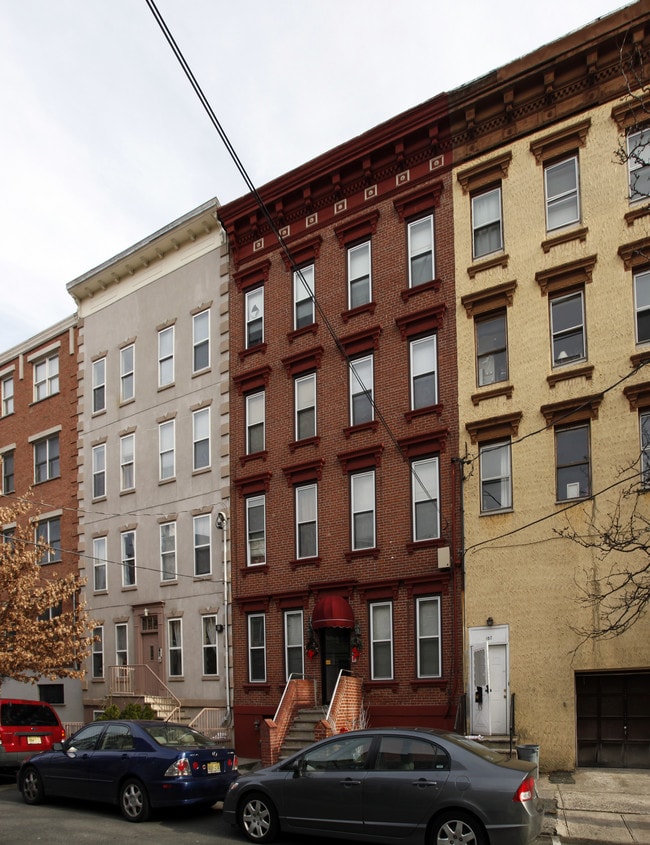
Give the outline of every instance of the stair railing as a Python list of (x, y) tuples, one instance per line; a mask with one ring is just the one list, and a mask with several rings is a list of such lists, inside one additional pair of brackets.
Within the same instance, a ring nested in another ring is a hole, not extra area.
[(181, 701), (171, 690), (155, 673), (148, 665), (144, 664), (129, 665), (113, 666), (109, 667), (109, 678), (110, 694), (116, 696), (135, 696), (144, 698), (148, 696), (164, 700), (169, 706), (170, 711), (163, 721), (168, 721), (174, 716), (180, 715)]

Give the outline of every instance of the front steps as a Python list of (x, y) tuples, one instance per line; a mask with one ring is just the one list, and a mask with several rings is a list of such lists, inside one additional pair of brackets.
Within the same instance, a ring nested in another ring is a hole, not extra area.
[(325, 717), (325, 711), (323, 707), (315, 707), (313, 708), (307, 708), (297, 711), (292, 724), (286, 735), (280, 750), (279, 758), (284, 759), (299, 751), (314, 742), (314, 732), (315, 726)]

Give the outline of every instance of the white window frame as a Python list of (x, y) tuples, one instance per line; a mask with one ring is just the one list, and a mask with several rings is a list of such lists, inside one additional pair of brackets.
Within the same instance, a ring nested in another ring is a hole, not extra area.
[[(201, 616), (202, 656), (202, 673), (203, 677), (217, 677), (219, 674), (219, 656), (218, 641), (219, 633), (217, 629), (218, 623), (216, 614), (209, 614)], [(214, 671), (209, 671), (213, 668), (209, 663), (213, 661), (214, 665)]]
[[(212, 558), (211, 525), (211, 518), (210, 514), (201, 514), (193, 517), (193, 545), (194, 577), (204, 577), (212, 574)], [(207, 569), (203, 560), (206, 549), (207, 551)]]
[(177, 528), (175, 520), (159, 524), (160, 558), (160, 577), (161, 581), (166, 583), (177, 580)]
[[(192, 448), (193, 460), (193, 471), (197, 471), (209, 469), (211, 465), (211, 439), (210, 435), (211, 421), (210, 408), (206, 407), (196, 410), (192, 414), (193, 450)], [(206, 459), (202, 461), (198, 460), (207, 446)]]
[[(266, 498), (264, 494), (248, 497), (246, 498), (246, 557), (248, 567), (262, 565), (266, 565)], [(253, 510), (261, 507), (261, 516), (262, 526), (261, 530), (255, 530), (251, 523), (251, 514)], [(259, 545), (262, 553), (260, 560), (255, 560), (254, 552)]]
[[(246, 349), (254, 348), (264, 343), (265, 332), (264, 307), (264, 287), (261, 286), (246, 292), (245, 297), (245, 313)], [(256, 329), (259, 322), (259, 339)]]
[[(591, 493), (591, 465), (590, 426), (588, 421), (564, 426), (555, 426), (555, 463), (556, 485), (556, 501), (567, 501), (588, 498)], [(571, 445), (569, 438), (577, 431), (584, 431), (585, 442), (579, 445), (580, 459), (576, 460), (562, 457), (561, 453), (566, 451), (566, 446)], [(586, 467), (586, 489), (582, 485), (585, 474), (581, 469)], [(584, 454), (586, 450), (586, 461)]]
[[(295, 516), (296, 520), (295, 531), (295, 537), (296, 559), (302, 559), (318, 557), (318, 488), (316, 483), (295, 486)], [(313, 550), (310, 554), (305, 553), (303, 534), (307, 529), (313, 536)]]
[[(639, 129), (633, 129), (627, 133), (627, 155), (629, 182), (629, 199), (631, 203), (650, 200), (650, 126), (646, 126)], [(646, 185), (642, 190), (636, 189), (640, 181)]]
[[(634, 274), (634, 294), (635, 322), (636, 344), (644, 344), (650, 342), (650, 270), (645, 269)], [(646, 329), (642, 332), (642, 324)]]
[(33, 362), (34, 392), (34, 401), (37, 402), (47, 398), (59, 392), (59, 355), (56, 353), (40, 359)]
[(294, 312), (294, 330), (298, 330), (307, 326), (313, 325), (315, 321), (315, 266), (312, 264), (296, 270), (293, 274)]
[(175, 419), (171, 419), (159, 424), (159, 482), (168, 481), (174, 479), (176, 474), (175, 459)]
[[(431, 214), (408, 223), (407, 230), (409, 275), (409, 288), (415, 288), (435, 279), (435, 249), (434, 216)], [(426, 278), (418, 278), (422, 273), (414, 270), (428, 255), (431, 259), (426, 266), (430, 265), (431, 273), (425, 274)], [(425, 237), (421, 237), (424, 231)]]
[[(508, 380), (507, 314), (505, 310), (479, 317), (475, 319), (477, 386), (481, 387)], [(494, 330), (490, 331), (490, 326), (495, 326)], [(503, 337), (502, 343), (500, 337), (501, 333)]]
[[(412, 534), (414, 542), (422, 542), (440, 538), (440, 498), (439, 461), (438, 456), (414, 460), (410, 463), (412, 514)], [(422, 526), (423, 519), (425, 527), (430, 522), (431, 512), (433, 512), (433, 533), (429, 534)]]
[(101, 443), (92, 447), (92, 500), (105, 499), (107, 494), (106, 481), (106, 468), (107, 464), (106, 455), (106, 443)]
[[(299, 441), (315, 437), (317, 433), (317, 411), (316, 407), (317, 393), (317, 375), (316, 372), (294, 378), (295, 426), (295, 440)], [(309, 427), (308, 433), (301, 430)]]
[(93, 592), (106, 592), (108, 588), (108, 582), (107, 577), (108, 573), (107, 560), (107, 536), (93, 538)]
[[(348, 309), (352, 310), (372, 302), (372, 261), (371, 242), (369, 241), (347, 248), (348, 284)], [(359, 267), (361, 262), (364, 266)], [(364, 272), (359, 272), (360, 268)], [(356, 293), (361, 290), (361, 294)]]
[[(552, 357), (553, 367), (560, 367), (587, 360), (587, 339), (584, 290), (580, 289), (557, 295), (549, 298), (549, 306), (551, 333)], [(561, 318), (567, 314), (566, 305), (578, 299), (580, 306), (580, 322), (564, 325)], [(572, 338), (580, 338), (581, 349), (579, 354), (570, 354), (567, 349), (571, 350)]]
[[(252, 613), (248, 615), (247, 624), (248, 666), (249, 683), (266, 683), (267, 678), (266, 657), (266, 618), (264, 613)], [(253, 671), (253, 655), (258, 652), (262, 654), (263, 671), (258, 677)], [(253, 631), (253, 623), (261, 620), (261, 631)], [(261, 633), (261, 637), (256, 636)]]
[[(435, 334), (409, 341), (410, 375), (411, 410), (415, 410), (436, 405), (438, 401), (438, 374), (437, 351), (437, 336)], [(433, 385), (433, 402), (418, 402), (418, 384), (424, 383)]]
[(120, 491), (125, 492), (135, 489), (135, 432), (120, 436)]
[[(210, 311), (207, 309), (193, 315), (192, 319), (193, 333), (192, 364), (192, 373), (202, 372), (210, 368)], [(205, 359), (207, 363), (201, 363)]]
[[(178, 678), (183, 677), (183, 640), (182, 617), (177, 617), (168, 619), (168, 672), (170, 678)], [(173, 666), (174, 659), (179, 661), (178, 666)], [(172, 671), (178, 667), (179, 671)]]
[(1, 415), (4, 417), (14, 413), (14, 404), (15, 396), (14, 379), (13, 375), (3, 377), (0, 383), (1, 393)]
[[(546, 228), (548, 232), (563, 228), (580, 222), (580, 201), (579, 168), (578, 156), (575, 154), (545, 165), (544, 172), (545, 205), (546, 213)], [(572, 165), (574, 184), (570, 189), (560, 190), (554, 193), (550, 193), (549, 179), (561, 168), (567, 168)], [(559, 222), (553, 218), (557, 213), (557, 209), (562, 208), (569, 202), (575, 205), (575, 212), (558, 215)]]
[(650, 410), (640, 411), (639, 418), (640, 439), (641, 459), (640, 463), (641, 467), (641, 484), (644, 489), (650, 488)]
[(93, 636), (91, 660), (91, 669), (92, 677), (96, 679), (104, 678), (104, 626), (100, 625), (93, 628)]
[[(42, 483), (60, 477), (60, 445), (59, 434), (55, 433), (44, 438), (39, 439), (33, 442), (34, 456), (34, 480), (35, 484)], [(40, 447), (45, 447), (45, 460), (37, 463), (37, 453)], [(45, 467), (45, 474), (39, 478), (38, 467)], [(54, 450), (54, 444), (56, 444), (56, 450)]]
[[(416, 598), (416, 638), (417, 678), (436, 678), (442, 676), (442, 644), (441, 621), (441, 607), (440, 598), (436, 596), (425, 596)], [(423, 649), (431, 642), (437, 645), (437, 656), (438, 672), (425, 672)], [(434, 630), (428, 631), (423, 624), (423, 608), (430, 604), (435, 610), (435, 621)]]
[(115, 623), (115, 658), (116, 666), (128, 666), (128, 623)]
[[(265, 447), (265, 389), (248, 395), (245, 397), (246, 415), (246, 454), (254, 454), (264, 451)], [(258, 444), (261, 448), (256, 448)]]
[[(351, 546), (353, 551), (376, 548), (376, 473), (373, 469), (352, 474), (350, 479), (351, 499)], [(366, 521), (369, 515), (371, 520), (371, 543), (361, 543), (360, 535), (362, 534), (359, 524), (361, 520)]]
[(366, 424), (374, 420), (374, 356), (372, 354), (350, 360), (349, 365), (349, 409), (351, 426)]
[(174, 343), (175, 345), (175, 327), (173, 325), (158, 331), (158, 387), (163, 388), (174, 384), (175, 376)]
[[(371, 680), (392, 680), (394, 676), (394, 653), (393, 630), (393, 603), (387, 600), (369, 603), (370, 631)], [(388, 661), (390, 669), (388, 673), (382, 673), (378, 666), (379, 661), (378, 649), (388, 649), (389, 657)], [(388, 612), (388, 631), (383, 630), (386, 621), (379, 616), (387, 610)]]
[(135, 398), (135, 344), (130, 344), (120, 349), (120, 399), (121, 403), (129, 402)]
[(285, 681), (289, 681), (292, 675), (300, 677), (304, 675), (304, 614), (302, 610), (286, 610), (283, 615), (284, 629), (284, 651)]
[[(488, 513), (499, 512), (512, 509), (512, 478), (511, 455), (511, 443), (509, 439), (502, 441), (480, 444), (479, 450), (480, 462), (481, 501), (480, 506), (481, 513)], [(498, 490), (499, 498), (494, 495), (494, 490)]]
[[(35, 538), (37, 543), (42, 539), (50, 548), (45, 550), (38, 562), (41, 565), (61, 562), (62, 557), (61, 542), (61, 516), (52, 516), (52, 517), (41, 519), (36, 523)], [(57, 531), (53, 530), (56, 525)]]
[[(122, 578), (122, 587), (133, 587), (137, 585), (136, 544), (136, 530), (127, 530), (120, 533), (121, 562)], [(127, 543), (130, 536), (132, 539), (132, 549), (128, 549)]]
[[(472, 254), (474, 260), (502, 251), (504, 247), (503, 226), (502, 191), (501, 185), (471, 195), (472, 244)], [(480, 243), (481, 236), (487, 235), (486, 244)], [(496, 241), (492, 243), (492, 236), (495, 232), (499, 233)]]
[(95, 414), (106, 411), (106, 358), (102, 357), (93, 361), (92, 366), (92, 413)]

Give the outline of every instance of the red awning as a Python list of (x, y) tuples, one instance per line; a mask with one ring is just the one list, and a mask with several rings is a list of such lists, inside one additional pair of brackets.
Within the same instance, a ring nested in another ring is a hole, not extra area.
[(354, 614), (350, 605), (346, 599), (340, 596), (334, 595), (330, 595), (320, 598), (316, 603), (312, 615), (312, 627), (315, 629), (331, 627), (337, 627), (350, 629), (354, 628)]

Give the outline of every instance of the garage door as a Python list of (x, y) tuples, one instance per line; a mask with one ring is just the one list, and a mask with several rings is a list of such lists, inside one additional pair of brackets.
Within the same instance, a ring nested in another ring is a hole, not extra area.
[(589, 767), (650, 768), (650, 710), (647, 705), (650, 698), (650, 672), (576, 673), (577, 740), (578, 766)]

